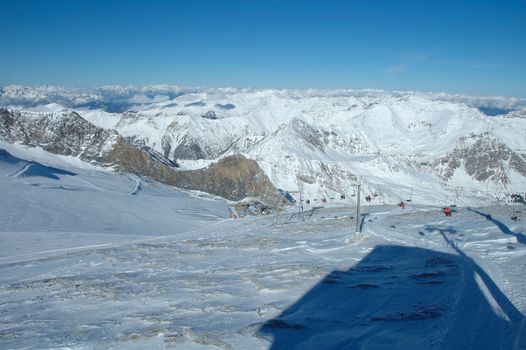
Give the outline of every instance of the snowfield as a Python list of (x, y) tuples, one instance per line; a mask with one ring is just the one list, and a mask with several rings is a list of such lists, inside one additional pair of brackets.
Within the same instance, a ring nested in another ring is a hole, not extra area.
[[(458, 207), (451, 217), (445, 217), (439, 208), (411, 204), (405, 209), (387, 205), (364, 206), (361, 216), (362, 240), (354, 240), (354, 207), (346, 203), (316, 210), (309, 220), (276, 226), (273, 215), (228, 220), (228, 203), (200, 194), (185, 193), (161, 184), (76, 163), (72, 160), (15, 145), (2, 145), (9, 150), (0, 154), (0, 348), (7, 349), (428, 349), (526, 349), (526, 206)], [(282, 216), (289, 217), (298, 208), (292, 208)]]

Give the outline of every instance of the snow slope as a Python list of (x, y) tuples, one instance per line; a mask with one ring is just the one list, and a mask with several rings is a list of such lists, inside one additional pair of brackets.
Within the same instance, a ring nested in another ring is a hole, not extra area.
[[(2, 200), (2, 227), (3, 231), (24, 232), (83, 232), (88, 236), (92, 233), (107, 233), (122, 235), (174, 234), (198, 228), (210, 220), (220, 220), (228, 215), (227, 204), (211, 200), (199, 199), (173, 188), (125, 174), (120, 175), (85, 163), (73, 157), (57, 156), (36, 148), (29, 148), (16, 144), (0, 143), (0, 148), (10, 152), (0, 158), (0, 168)], [(202, 220), (195, 220), (199, 216)]]
[(404, 210), (391, 206), (365, 206), (361, 223), (363, 240), (353, 241), (354, 207), (321, 208), (307, 221), (274, 226), (272, 216), (228, 220), (226, 204), (207, 198), (199, 198), (156, 183), (86, 167), (72, 167), (66, 158), (41, 153), (15, 145), (7, 145), (12, 155), (3, 152), (0, 157), (0, 348), (80, 349), (91, 348), (118, 349), (171, 348), (184, 349), (385, 348), (454, 349), (526, 349), (526, 226), (525, 207), (500, 206), (459, 210), (447, 219), (437, 207), (411, 206)]

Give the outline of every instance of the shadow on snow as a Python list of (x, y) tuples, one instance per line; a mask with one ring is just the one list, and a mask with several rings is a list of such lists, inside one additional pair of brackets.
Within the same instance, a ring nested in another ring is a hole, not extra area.
[(363, 232), (363, 227), (365, 223), (365, 218), (370, 214), (368, 213), (363, 213), (359, 216), (361, 216), (360, 229), (359, 227), (360, 232)]
[[(379, 245), (355, 266), (346, 271), (333, 271), (278, 317), (259, 325), (257, 335), (272, 342), (271, 349), (353, 349), (364, 348), (377, 349), (390, 348), (413, 349), (441, 348), (446, 349), (510, 349), (517, 337), (522, 315), (481, 268), (455, 246), (451, 245), (458, 255), (444, 253), (421, 248), (391, 245)], [(439, 232), (450, 245), (447, 235), (457, 233), (450, 228), (429, 227), (425, 229), (430, 233)]]
[(502, 233), (516, 237), (516, 238), (519, 243), (526, 244), (526, 237), (523, 233), (519, 233), (511, 231), (507, 225), (491, 216), (490, 214), (486, 214), (482, 212), (472, 209), (468, 208), (468, 210), (484, 217), (489, 221), (496, 225), (500, 230)]
[(29, 161), (23, 160), (12, 155), (4, 149), (0, 149), (0, 161), (10, 164), (27, 164), (22, 168), (9, 176), (24, 177), (43, 177), (55, 180), (59, 180), (58, 175), (63, 175), (76, 176), (77, 174), (70, 171), (65, 170), (53, 167), (34, 161)]

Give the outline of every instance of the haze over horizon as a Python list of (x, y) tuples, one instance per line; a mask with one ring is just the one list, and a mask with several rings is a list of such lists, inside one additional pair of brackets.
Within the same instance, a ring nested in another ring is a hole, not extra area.
[(400, 2), (316, 1), (168, 1), (17, 1), (8, 0), (0, 2), (0, 11), (6, 15), (0, 25), (0, 44), (6, 51), (0, 58), (0, 85), (56, 85), (68, 87), (88, 87), (111, 85), (175, 84), (185, 86), (249, 88), (324, 89), (373, 89), (456, 93), (460, 94), (526, 97), (526, 44), (526, 3), (522, 1), (475, 1), (430, 3), (415, 1)]

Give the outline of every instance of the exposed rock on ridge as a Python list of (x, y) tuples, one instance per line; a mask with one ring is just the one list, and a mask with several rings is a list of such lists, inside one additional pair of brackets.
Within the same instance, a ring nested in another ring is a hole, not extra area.
[(277, 190), (255, 161), (249, 160), (240, 155), (226, 157), (219, 162), (202, 169), (191, 171), (183, 171), (176, 169), (177, 164), (150, 148), (134, 144), (114, 131), (99, 128), (88, 122), (75, 112), (46, 114), (34, 113), (23, 113), (0, 108), (0, 139), (11, 143), (18, 142), (33, 147), (40, 147), (51, 153), (78, 157), (84, 161), (105, 166), (113, 166), (120, 170), (151, 178), (168, 184), (187, 189), (203, 191), (233, 200), (239, 200), (246, 197), (258, 197), (268, 201), (275, 197)]
[(488, 132), (477, 135), (472, 135), (460, 138), (456, 146), (452, 152), (446, 156), (436, 160), (431, 163), (430, 167), (438, 170), (440, 175), (446, 180), (451, 179), (457, 169), (463, 168), (467, 174), (479, 181), (490, 181), (505, 184), (510, 182), (509, 175), (509, 171), (513, 170), (526, 177), (526, 161), (524, 156), (514, 151), (509, 147), (494, 137)]

